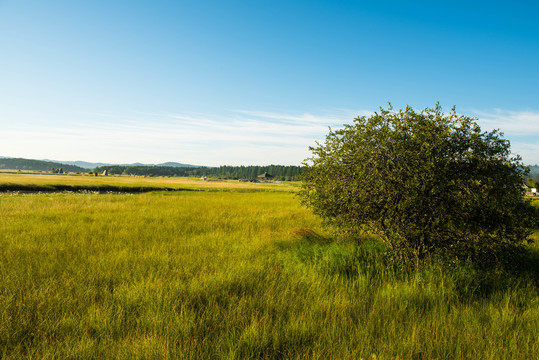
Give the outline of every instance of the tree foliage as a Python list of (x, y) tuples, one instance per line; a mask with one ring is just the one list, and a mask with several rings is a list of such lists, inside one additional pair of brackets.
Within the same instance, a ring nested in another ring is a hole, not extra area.
[(330, 131), (325, 141), (310, 149), (314, 156), (306, 160), (300, 196), (303, 202), (349, 237), (359, 239), (365, 231), (376, 235), (402, 259), (420, 259), (436, 252), (444, 258), (469, 259), (483, 263), (496, 262), (501, 251), (509, 253), (524, 244), (531, 233), (531, 228), (537, 224), (537, 210), (523, 199), (522, 183), (527, 171), (519, 156), (511, 154), (509, 141), (502, 138), (500, 131), (482, 132), (475, 119), (457, 114), (455, 110), (445, 115), (437, 104), (433, 110), (429, 108), (417, 113), (410, 107), (397, 111), (383, 109), (369, 117), (357, 117), (352, 125), (345, 125), (343, 129)]

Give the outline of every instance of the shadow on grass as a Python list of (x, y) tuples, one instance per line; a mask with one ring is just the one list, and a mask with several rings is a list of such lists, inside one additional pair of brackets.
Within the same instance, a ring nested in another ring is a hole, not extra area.
[(157, 191), (195, 191), (194, 189), (180, 188), (149, 187), (139, 186), (125, 186), (103, 185), (64, 185), (58, 184), (54, 185), (12, 184), (0, 184), (0, 193), (5, 192), (39, 193), (73, 192), (83, 193), (85, 192), (108, 193), (116, 193), (133, 194)]
[(515, 252), (509, 255), (500, 253), (500, 257), (505, 256), (504, 262), (497, 266), (487, 267), (481, 267), (468, 263), (461, 264), (453, 267), (450, 271), (452, 278), (456, 285), (455, 287), (461, 298), (475, 300), (486, 299), (511, 291), (521, 291), (518, 289), (530, 289), (534, 293), (539, 295), (539, 251), (537, 248), (529, 247)]
[(388, 252), (385, 245), (373, 239), (368, 238), (360, 244), (342, 242), (338, 242), (331, 237), (321, 235), (310, 229), (301, 228), (293, 230), (293, 234), (297, 240), (290, 242), (281, 242), (276, 244), (281, 251), (286, 252), (294, 261), (313, 267), (322, 274), (330, 276), (338, 276), (352, 279), (361, 274), (378, 279), (386, 275), (387, 271), (392, 271), (392, 267), (389, 262)]
[(51, 193), (61, 193), (65, 192), (82, 193), (117, 194), (136, 194), (152, 192), (168, 192), (172, 193), (177, 192), (193, 191), (200, 192), (223, 192), (246, 193), (271, 192), (281, 192), (284, 190), (274, 189), (252, 189), (230, 188), (182, 188), (143, 186), (134, 186), (98, 185), (71, 185), (55, 184), (47, 185), (25, 184), (14, 184), (9, 183), (5, 184), (0, 184), (0, 193), (19, 193), (28, 194)]
[(523, 291), (526, 295), (520, 298), (529, 300), (529, 295), (539, 294), (539, 247), (529, 247), (513, 254), (509, 257), (505, 254), (507, 261), (503, 264), (488, 268), (478, 266), (472, 263), (445, 263), (433, 257), (425, 260), (416, 267), (412, 268), (401, 265), (385, 245), (373, 238), (368, 238), (358, 243), (337, 242), (330, 237), (323, 236), (310, 229), (298, 229), (293, 232), (296, 241), (278, 243), (277, 247), (293, 261), (314, 269), (324, 275), (342, 277), (352, 281), (360, 275), (366, 277), (371, 288), (379, 288), (390, 283), (411, 283), (415, 281), (432, 282), (452, 290), (461, 302), (471, 302), (495, 297), (506, 293)]

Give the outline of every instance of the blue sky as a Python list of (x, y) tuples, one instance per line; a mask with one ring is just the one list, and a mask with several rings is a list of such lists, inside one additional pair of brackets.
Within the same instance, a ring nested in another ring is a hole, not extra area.
[(539, 163), (539, 6), (536, 2), (384, 1), (134, 1), (56, 1), (0, 0), (0, 155), (43, 159), (154, 163), (172, 161), (208, 166), (227, 165), (299, 164), (310, 154), (307, 147), (324, 138), (329, 126), (336, 128), (360, 115), (366, 115), (391, 102), (396, 109), (409, 105), (418, 110), (439, 102), (448, 111), (455, 104), (459, 113), (476, 117), (484, 130), (501, 129), (511, 142), (513, 152), (521, 154), (527, 164)]

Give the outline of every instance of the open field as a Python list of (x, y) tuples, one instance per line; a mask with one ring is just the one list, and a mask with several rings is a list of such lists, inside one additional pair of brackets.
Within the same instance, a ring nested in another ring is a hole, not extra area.
[[(213, 191), (154, 192), (141, 194), (52, 193), (48, 194), (0, 194), (0, 357), (7, 359), (113, 359), (245, 359), (249, 358), (336, 359), (533, 359), (539, 352), (539, 286), (536, 271), (511, 274), (495, 271), (486, 275), (470, 268), (450, 269), (431, 264), (412, 272), (397, 271), (387, 264), (381, 246), (368, 241), (361, 245), (331, 242), (317, 218), (300, 205), (293, 192), (295, 184), (251, 184), (167, 178), (23, 176), (1, 174), (0, 183), (55, 184), (96, 184), (171, 187)], [(537, 257), (530, 261), (537, 266)]]
[(179, 190), (236, 190), (251, 191), (255, 190), (262, 191), (289, 191), (298, 187), (297, 183), (288, 182), (251, 183), (247, 182), (243, 183), (236, 180), (215, 180), (203, 181), (197, 178), (169, 177), (104, 176), (76, 175), (20, 174), (16, 174), (0, 173), (0, 188), (18, 185), (38, 190), (57, 185), (60, 185), (77, 188), (94, 188), (98, 189), (105, 186), (125, 188), (149, 188)]

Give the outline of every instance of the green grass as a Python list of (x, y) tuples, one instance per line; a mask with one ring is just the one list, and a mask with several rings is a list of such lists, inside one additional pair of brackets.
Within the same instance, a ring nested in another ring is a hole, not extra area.
[(317, 218), (300, 205), (296, 197), (288, 192), (197, 191), (193, 192), (158, 192), (134, 195), (56, 194), (0, 195), (0, 357), (8, 359), (102, 359), (245, 359), (249, 358), (334, 359), (533, 359), (539, 352), (539, 285), (534, 271), (510, 274), (494, 270), (483, 274), (469, 266), (453, 269), (432, 263), (408, 273), (395, 269), (387, 259), (382, 246), (371, 241), (358, 245), (332, 242)]

